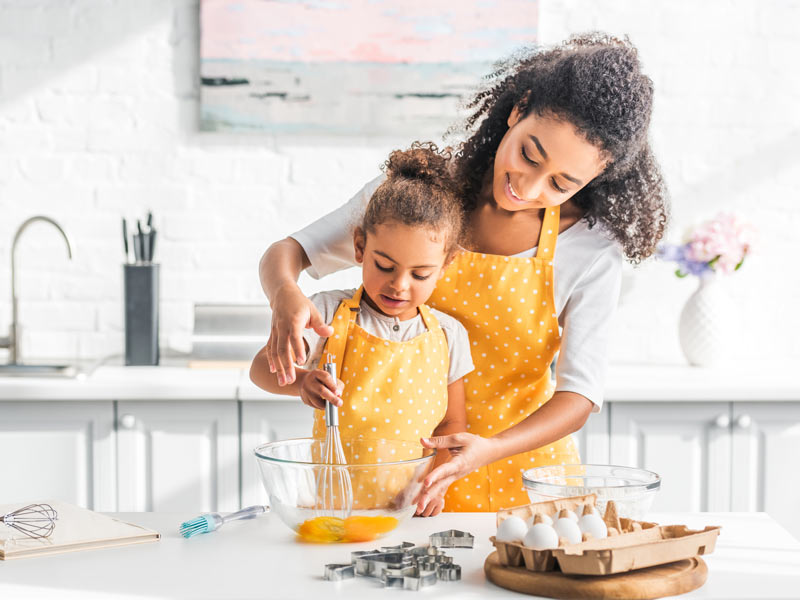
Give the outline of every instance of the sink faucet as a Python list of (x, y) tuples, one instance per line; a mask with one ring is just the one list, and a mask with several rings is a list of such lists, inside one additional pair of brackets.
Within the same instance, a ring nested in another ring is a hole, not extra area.
[(22, 234), (30, 224), (39, 221), (49, 223), (57, 229), (64, 239), (66, 243), (69, 258), (72, 259), (72, 249), (69, 239), (63, 229), (57, 222), (50, 218), (45, 216), (33, 216), (22, 223), (17, 229), (13, 238), (11, 254), (11, 282), (12, 304), (12, 317), (8, 337), (0, 337), (0, 348), (9, 348), (9, 360), (10, 364), (17, 364), (21, 363), (20, 349), (20, 330), (18, 316), (18, 300), (16, 290), (16, 261), (15, 257), (17, 245)]

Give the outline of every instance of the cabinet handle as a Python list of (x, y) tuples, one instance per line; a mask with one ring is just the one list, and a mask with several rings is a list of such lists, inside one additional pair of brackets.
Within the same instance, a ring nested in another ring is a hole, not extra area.
[(130, 414), (125, 414), (120, 417), (119, 422), (120, 426), (124, 429), (133, 429), (136, 424), (136, 419), (134, 415)]
[(730, 424), (730, 416), (723, 414), (717, 417), (714, 422), (715, 426), (721, 429), (729, 428)]
[(746, 429), (750, 427), (752, 423), (751, 417), (747, 414), (743, 414), (738, 417), (736, 421), (736, 426), (742, 429)]

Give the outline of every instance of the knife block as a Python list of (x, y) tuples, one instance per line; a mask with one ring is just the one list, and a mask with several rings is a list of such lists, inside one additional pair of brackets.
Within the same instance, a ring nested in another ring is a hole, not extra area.
[(159, 264), (124, 264), (124, 309), (125, 331), (125, 365), (159, 365)]

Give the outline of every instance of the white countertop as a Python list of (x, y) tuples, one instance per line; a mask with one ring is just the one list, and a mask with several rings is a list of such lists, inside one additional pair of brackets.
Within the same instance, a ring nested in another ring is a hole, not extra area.
[[(275, 515), (267, 515), (254, 521), (234, 522), (213, 533), (184, 540), (177, 532), (178, 524), (192, 515), (153, 513), (121, 513), (112, 516), (161, 531), (163, 538), (157, 543), (0, 562), (0, 598), (60, 598), (90, 600), (97, 598), (133, 599), (156, 598), (238, 598), (279, 599), (345, 597), (352, 600), (380, 598), (413, 598), (413, 592), (382, 588), (378, 580), (362, 577), (337, 583), (322, 579), (325, 564), (349, 562), (350, 552), (408, 541), (425, 544), (430, 533), (455, 528), (471, 532), (476, 538), (474, 549), (451, 549), (446, 550), (462, 568), (461, 582), (440, 582), (418, 593), (439, 598), (520, 598), (525, 597), (498, 587), (484, 579), (483, 562), (494, 549), (488, 539), (494, 532), (494, 513), (445, 514), (429, 519), (415, 518), (381, 541), (364, 544), (316, 545), (295, 542), (293, 534)], [(704, 557), (710, 570), (706, 584), (682, 598), (797, 598), (800, 587), (800, 543), (765, 513), (727, 513), (683, 514), (649, 514), (648, 518), (664, 524), (681, 523), (698, 528), (709, 524), (723, 527), (714, 553)]]
[[(166, 365), (155, 367), (133, 367), (102, 365), (85, 375), (74, 379), (35, 377), (25, 378), (0, 376), (0, 400), (197, 400), (264, 401), (285, 400), (285, 396), (266, 392), (256, 387), (249, 379), (248, 370), (244, 368), (191, 368), (173, 360)], [(616, 364), (609, 367), (605, 396), (605, 402), (650, 401), (800, 401), (800, 380), (790, 365), (773, 364), (700, 368), (683, 365), (628, 365)]]

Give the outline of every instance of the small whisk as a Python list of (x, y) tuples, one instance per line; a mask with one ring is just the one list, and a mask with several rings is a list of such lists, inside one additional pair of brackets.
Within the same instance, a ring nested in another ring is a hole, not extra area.
[[(334, 466), (347, 464), (339, 432), (338, 407), (328, 402), (325, 409), (326, 434), (321, 457), (325, 466), (320, 468), (317, 478), (317, 488), (316, 509), (326, 516), (332, 516), (344, 519), (350, 516), (353, 503), (353, 493), (350, 475), (346, 466)], [(336, 380), (336, 367), (332, 355), (328, 354), (323, 369)]]
[(31, 504), (1, 516), (0, 517), (0, 522), (14, 529), (31, 538), (38, 539), (49, 537), (52, 533), (55, 527), (55, 521), (58, 517), (57, 511), (53, 507), (48, 504)]

